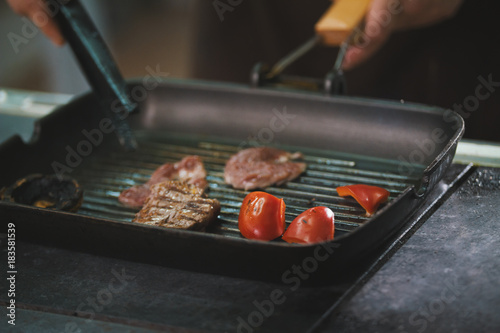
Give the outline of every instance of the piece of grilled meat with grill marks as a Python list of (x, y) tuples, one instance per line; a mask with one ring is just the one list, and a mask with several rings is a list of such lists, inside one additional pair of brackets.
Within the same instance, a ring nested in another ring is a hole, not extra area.
[(190, 184), (194, 184), (204, 190), (207, 186), (206, 175), (206, 171), (200, 157), (195, 155), (191, 155), (184, 158), (180, 161), (176, 163), (166, 163), (157, 168), (145, 184), (133, 186), (121, 192), (118, 199), (122, 203), (127, 206), (137, 208), (142, 207), (150, 192), (150, 187), (154, 184), (169, 180), (177, 180), (184, 181)]
[(226, 183), (231, 184), (234, 188), (248, 190), (259, 188), (264, 188), (273, 184), (279, 185), (294, 179), (306, 170), (306, 164), (299, 162), (293, 162), (293, 160), (303, 158), (302, 154), (298, 152), (292, 154), (279, 149), (268, 147), (258, 147), (243, 150), (232, 156), (226, 164), (224, 171), (224, 178)]
[(211, 223), (216, 220), (220, 210), (220, 204), (218, 200), (201, 197), (204, 191), (198, 186), (177, 181), (166, 181), (151, 186), (149, 195), (142, 209), (136, 215), (134, 222), (142, 223), (150, 225), (191, 230), (204, 230)]

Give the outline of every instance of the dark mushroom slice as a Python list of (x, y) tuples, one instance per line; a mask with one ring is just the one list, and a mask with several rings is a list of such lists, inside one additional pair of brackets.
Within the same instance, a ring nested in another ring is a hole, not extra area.
[(43, 208), (73, 212), (77, 211), (81, 204), (83, 199), (83, 192), (76, 180), (66, 176), (60, 177), (53, 175), (33, 174), (18, 180), (11, 186), (6, 189), (3, 195), (3, 199), (12, 202)]

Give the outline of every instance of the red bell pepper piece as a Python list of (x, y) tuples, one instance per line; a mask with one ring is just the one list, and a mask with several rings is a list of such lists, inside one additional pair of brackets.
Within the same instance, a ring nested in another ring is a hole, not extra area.
[(390, 194), (388, 191), (380, 187), (368, 185), (358, 184), (356, 185), (350, 185), (338, 187), (336, 189), (337, 193), (342, 197), (347, 196), (352, 196), (366, 211), (366, 215), (370, 216), (374, 214), (381, 203), (386, 202)]
[(333, 239), (335, 230), (334, 221), (334, 213), (327, 207), (320, 206), (308, 209), (296, 217), (285, 232), (282, 239), (290, 243), (294, 243), (307, 244), (331, 240)]
[(268, 241), (276, 238), (282, 235), (285, 230), (285, 204), (283, 200), (265, 192), (256, 191), (250, 193), (245, 197), (241, 206), (238, 221), (238, 226), (241, 233), (244, 237), (249, 239), (264, 240)]

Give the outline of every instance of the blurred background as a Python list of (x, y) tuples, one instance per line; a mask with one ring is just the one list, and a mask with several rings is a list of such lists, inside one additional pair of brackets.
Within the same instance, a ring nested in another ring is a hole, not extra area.
[[(273, 64), (312, 36), (314, 24), (331, 4), (329, 0), (304, 1), (300, 0), (271, 0), (233, 1), (233, 6), (226, 0), (153, 0), (149, 1), (129, 0), (81, 0), (95, 22), (109, 46), (125, 78), (143, 77), (148, 74), (146, 67), (159, 68), (171, 77), (233, 82), (248, 84), (250, 70), (256, 62), (263, 61)], [(384, 48), (366, 63), (347, 73), (348, 95), (410, 101), (452, 109), (474, 95), (481, 77), (500, 83), (500, 27), (497, 22), (498, 1), (488, 0), (477, 1), (467, 0), (454, 18), (428, 28), (394, 34)], [(0, 87), (69, 94), (81, 94), (89, 89), (68, 46), (54, 47), (40, 32), (18, 46), (18, 53), (9, 40), (9, 33), (21, 34), (26, 21), (13, 13), (4, 1), (0, 0)], [(500, 88), (493, 92), (472, 111), (466, 114), (466, 137), (500, 142)], [(294, 74), (313, 77), (323, 77), (332, 66), (336, 55), (336, 49), (319, 47), (286, 71)], [(227, 10), (221, 13), (221, 2)], [(219, 3), (219, 12), (214, 8)]]
[[(146, 66), (155, 67), (158, 63), (161, 69), (174, 77), (190, 77), (190, 65), (192, 53), (189, 49), (193, 39), (193, 12), (195, 0), (183, 0), (147, 1), (147, 6), (144, 1), (126, 0), (82, 0), (82, 3), (88, 11), (110, 48), (125, 78), (141, 77), (147, 74)], [(56, 48), (40, 31), (25, 44), (19, 44), (17, 54), (7, 35), (11, 31), (22, 36), (22, 27), (27, 23), (13, 12), (4, 0), (0, 0), (0, 29), (2, 38), (0, 40), (0, 86), (4, 87), (73, 94), (79, 94), (90, 89), (81, 73), (68, 45)]]

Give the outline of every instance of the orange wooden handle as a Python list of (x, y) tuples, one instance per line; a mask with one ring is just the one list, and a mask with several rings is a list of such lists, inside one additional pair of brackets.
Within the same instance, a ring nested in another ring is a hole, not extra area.
[(359, 24), (363, 19), (367, 11), (368, 11), (371, 0), (336, 0), (334, 4), (327, 10), (316, 24), (315, 27), (316, 34), (322, 37), (322, 43), (331, 46), (337, 46), (344, 42), (351, 33)]

